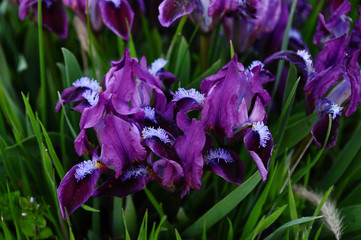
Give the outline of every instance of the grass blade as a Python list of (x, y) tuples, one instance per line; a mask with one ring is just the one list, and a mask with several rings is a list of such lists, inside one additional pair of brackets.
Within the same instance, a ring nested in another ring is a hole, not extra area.
[(224, 217), (240, 203), (257, 185), (261, 179), (259, 172), (254, 173), (248, 180), (238, 187), (224, 198), (216, 204), (202, 216), (193, 224), (185, 230), (183, 234), (188, 237), (196, 236), (201, 233), (202, 233), (203, 225), (206, 220), (208, 229), (213, 226), (213, 225)]

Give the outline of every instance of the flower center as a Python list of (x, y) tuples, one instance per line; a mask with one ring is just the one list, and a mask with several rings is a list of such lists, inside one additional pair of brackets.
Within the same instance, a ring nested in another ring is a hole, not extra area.
[(183, 88), (179, 88), (175, 93), (175, 94), (172, 101), (178, 101), (184, 98), (190, 98), (197, 102), (198, 104), (203, 105), (205, 97), (204, 94), (202, 94), (193, 88), (187, 90)]
[(207, 165), (210, 164), (219, 164), (219, 161), (222, 160), (226, 163), (231, 163), (234, 161), (232, 157), (228, 151), (224, 149), (220, 148), (214, 150), (212, 149), (206, 154), (205, 159)]
[(138, 166), (136, 167), (132, 167), (124, 171), (121, 177), (122, 182), (123, 181), (133, 178), (133, 179), (137, 179), (146, 175), (149, 173), (146, 167), (142, 166)]
[(100, 87), (99, 83), (95, 80), (93, 79), (92, 81), (90, 78), (86, 77), (83, 77), (77, 80), (73, 83), (73, 86), (80, 88), (81, 87), (88, 88), (92, 91), (98, 93), (99, 93), (101, 88)]
[(99, 168), (99, 166), (96, 160), (88, 160), (80, 163), (74, 175), (77, 180), (78, 181), (79, 181), (86, 177), (86, 175), (92, 174), (93, 173), (95, 169)]
[(260, 146), (265, 147), (267, 142), (270, 138), (270, 133), (268, 127), (262, 122), (256, 122), (252, 124), (252, 130), (257, 132), (259, 134), (260, 140)]
[(82, 95), (88, 102), (91, 106), (95, 105), (95, 103), (96, 105), (99, 99), (99, 95), (98, 93), (93, 91), (89, 89), (85, 91)]
[(153, 127), (145, 127), (142, 131), (142, 138), (145, 139), (146, 139), (150, 138), (155, 137), (159, 138), (162, 142), (166, 144), (167, 143), (171, 143), (171, 141), (165, 130), (159, 127), (156, 129)]
[(147, 107), (144, 108), (145, 116), (145, 118), (157, 124), (157, 122), (155, 116), (155, 109), (147, 106)]
[(158, 58), (160, 59), (156, 59), (151, 65), (151, 69), (150, 67), (149, 71), (152, 75), (156, 76), (157, 72), (162, 69), (166, 65), (168, 61), (161, 58)]
[(298, 50), (297, 53), (300, 57), (302, 57), (306, 64), (308, 75), (313, 72), (313, 65), (311, 57), (308, 51), (304, 50)]
[(332, 117), (333, 121), (336, 117), (337, 116), (341, 116), (342, 114), (342, 112), (341, 112), (343, 108), (344, 107), (341, 107), (338, 105), (334, 103), (332, 103), (328, 111), (329, 114), (332, 114)]

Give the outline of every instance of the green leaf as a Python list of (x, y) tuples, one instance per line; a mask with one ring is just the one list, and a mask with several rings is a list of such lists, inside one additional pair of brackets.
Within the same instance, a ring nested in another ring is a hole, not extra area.
[(183, 29), (185, 23), (187, 19), (187, 16), (183, 16), (180, 21), (177, 27), (175, 34), (174, 34), (170, 45), (167, 52), (165, 59), (169, 61), (171, 57), (172, 53), (178, 39), (181, 35), (181, 33)]
[(329, 139), (332, 123), (332, 117), (330, 113), (329, 115), (329, 121), (328, 128), (324, 144), (323, 145), (322, 149), (320, 149), (314, 159), (310, 164), (305, 167), (301, 169), (293, 175), (292, 179), (292, 183), (293, 185), (301, 179), (317, 162), (320, 158), (325, 149), (325, 147), (328, 141), (328, 137)]
[(38, 121), (42, 129), (43, 134), (46, 142), (47, 148), (51, 157), (51, 159), (60, 178), (61, 179), (63, 178), (65, 174), (62, 166), (56, 153), (55, 152), (53, 145), (45, 128), (39, 119), (38, 120)]
[(176, 228), (175, 231), (176, 240), (182, 240), (182, 239), (178, 231), (177, 230)]
[(321, 216), (317, 216), (315, 217), (303, 217), (296, 220), (295, 220), (288, 222), (277, 229), (271, 234), (266, 238), (264, 239), (267, 240), (276, 239), (280, 239), (280, 234), (282, 233), (290, 227), (298, 225), (312, 221), (313, 221), (317, 219), (321, 218)]
[(261, 221), (259, 223), (257, 227), (252, 232), (250, 235), (251, 236), (256, 236), (267, 228), (277, 220), (283, 212), (286, 209), (287, 205), (285, 205), (278, 209), (269, 216), (266, 218), (263, 217)]
[(137, 228), (137, 219), (136, 210), (132, 199), (132, 195), (128, 195), (126, 198), (126, 202), (124, 212), (125, 216), (127, 220), (128, 228), (128, 230), (131, 236), (136, 236)]
[(122, 211), (123, 219), (123, 221), (125, 229), (125, 235), (126, 235), (125, 239), (127, 240), (131, 240), (128, 230), (127, 225), (125, 214), (125, 211)]
[(232, 59), (235, 53), (234, 48), (232, 42), (232, 40), (230, 40), (230, 53), (231, 59)]
[(79, 64), (76, 58), (70, 51), (65, 48), (62, 48), (62, 51), (64, 59), (66, 76), (66, 83), (67, 85), (63, 87), (70, 87), (72, 82), (73, 82), (82, 77), (83, 75)]
[(207, 240), (207, 238), (206, 231), (207, 233), (206, 221), (204, 221), (203, 228), (202, 236), (202, 240)]
[[(289, 189), (288, 194), (288, 201), (290, 208), (290, 219), (292, 220), (294, 220), (298, 219), (297, 209), (296, 206), (294, 198), (294, 195), (292, 189), (291, 182), (289, 179), (288, 184)], [(297, 236), (298, 232), (298, 226), (296, 226), (292, 229), (294, 230), (294, 235)]]
[(112, 232), (114, 236), (119, 236), (124, 235), (125, 230), (124, 227), (122, 215), (122, 211), (123, 211), (122, 207), (123, 203), (123, 199), (121, 198), (115, 198), (117, 197), (113, 198), (113, 215), (112, 228)]
[(232, 240), (234, 239), (234, 235), (233, 230), (232, 221), (228, 218), (227, 218), (229, 226), (228, 234), (227, 236), (227, 240)]
[(216, 73), (221, 67), (221, 61), (219, 58), (215, 63), (203, 73), (193, 81), (184, 87), (187, 89), (193, 88), (198, 89), (199, 89), (200, 84), (202, 80), (203, 80), (207, 77), (211, 75)]
[(213, 225), (224, 217), (238, 205), (257, 185), (261, 179), (259, 172), (254, 173), (249, 179), (240, 186), (230, 193), (209, 210), (202, 216), (193, 224), (184, 231), (183, 235), (189, 237), (197, 236), (198, 234), (202, 233), (203, 225), (206, 220), (208, 229), (213, 226)]
[(343, 230), (344, 233), (356, 232), (360, 232), (361, 230), (361, 204), (359, 204), (357, 205), (349, 206), (342, 209), (341, 212), (342, 213), (344, 226), (345, 226)]
[(360, 127), (351, 139), (350, 139), (342, 150), (338, 155), (336, 161), (335, 160), (331, 167), (327, 172), (326, 175), (322, 180), (320, 184), (320, 186), (324, 189), (336, 183), (344, 173), (355, 157), (358, 151), (360, 150), (361, 146), (361, 129)]
[(100, 210), (92, 207), (88, 205), (84, 204), (82, 204), (81, 207), (82, 208), (87, 211), (92, 212), (96, 212), (96, 213), (100, 212)]
[(3, 218), (1, 216), (2, 227), (3, 233), (4, 231), (5, 239), (10, 240), (15, 239), (11, 232), (7, 226)]
[(190, 67), (191, 69), (190, 62), (190, 54), (188, 48), (188, 44), (184, 37), (182, 36), (178, 45), (177, 52), (175, 56), (175, 60), (174, 73), (180, 80), (182, 86), (186, 86), (189, 84), (190, 74)]
[(309, 134), (310, 134), (312, 128), (318, 119), (317, 112), (316, 112), (286, 127), (282, 140), (280, 144), (278, 152), (279, 154), (283, 153), (286, 149), (289, 149), (297, 144)]
[(270, 190), (273, 185), (274, 175), (275, 177), (275, 172), (277, 172), (277, 166), (271, 173), (271, 175), (269, 181), (268, 181), (266, 186), (261, 195), (258, 199), (251, 212), (243, 229), (241, 240), (242, 238), (242, 240), (249, 236), (252, 230), (255, 226), (262, 211), (266, 200)]
[(147, 240), (147, 234), (148, 218), (148, 212), (147, 209), (144, 215), (140, 230), (139, 231), (138, 237), (137, 240)]

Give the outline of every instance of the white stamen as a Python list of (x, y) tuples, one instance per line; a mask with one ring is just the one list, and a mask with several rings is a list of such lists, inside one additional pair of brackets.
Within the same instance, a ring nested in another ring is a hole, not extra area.
[(306, 64), (308, 73), (309, 74), (313, 72), (313, 65), (312, 61), (311, 56), (307, 50), (299, 50), (297, 51), (297, 55), (298, 55), (303, 58)]
[(136, 167), (131, 167), (131, 168), (124, 171), (121, 177), (122, 182), (123, 181), (127, 180), (131, 178), (137, 179), (148, 174), (148, 170), (144, 167), (143, 166), (140, 166)]
[(27, 214), (23, 212), (22, 214), (21, 212), (21, 216), (26, 216)]
[(86, 175), (91, 174), (95, 171), (94, 170), (98, 168), (98, 167), (95, 160), (86, 160), (88, 161), (84, 161), (79, 164), (74, 175), (77, 180), (78, 181), (82, 180)]
[(257, 60), (255, 60), (249, 65), (246, 71), (248, 70), (249, 71), (250, 71), (254, 68), (259, 65), (261, 65), (261, 70), (264, 66), (264, 65), (261, 61)]
[(167, 143), (171, 143), (171, 141), (165, 130), (159, 127), (156, 129), (153, 127), (145, 127), (142, 131), (142, 135), (143, 139), (146, 139), (154, 137), (158, 137), (162, 142), (166, 144)]
[(343, 108), (344, 107), (341, 107), (338, 105), (334, 103), (333, 102), (330, 108), (329, 107), (328, 113), (332, 114), (332, 119), (334, 120), (338, 114), (338, 116), (341, 116), (342, 114), (342, 112), (341, 112)]
[(252, 124), (252, 130), (257, 132), (259, 134), (260, 140), (260, 146), (265, 147), (267, 142), (270, 138), (270, 133), (268, 127), (262, 122), (256, 122)]
[(99, 99), (99, 94), (96, 92), (89, 89), (85, 91), (82, 95), (88, 102), (91, 106), (95, 105), (95, 103), (96, 105)]
[(178, 101), (184, 98), (190, 98), (196, 101), (198, 104), (203, 105), (205, 97), (204, 94), (202, 94), (193, 88), (188, 90), (187, 90), (183, 88), (179, 88), (175, 93), (175, 94), (172, 101)]
[(156, 76), (157, 72), (162, 69), (166, 65), (168, 61), (161, 58), (158, 58), (160, 59), (156, 59), (151, 65), (151, 69), (150, 67), (149, 71), (152, 75)]
[(145, 116), (145, 118), (157, 124), (157, 122), (155, 116), (155, 109), (147, 106), (147, 107), (144, 108)]
[(31, 203), (35, 202), (34, 201), (34, 197), (31, 197), (30, 200)]
[(220, 148), (214, 150), (212, 149), (206, 154), (205, 158), (206, 164), (216, 163), (219, 164), (219, 161), (222, 160), (227, 163), (231, 163), (234, 161), (232, 157), (228, 151), (224, 149)]
[(83, 77), (77, 80), (73, 83), (73, 86), (78, 87), (84, 87), (88, 88), (97, 93), (101, 92), (100, 91), (100, 87), (99, 83), (95, 80), (93, 79), (92, 81), (90, 78), (86, 77)]

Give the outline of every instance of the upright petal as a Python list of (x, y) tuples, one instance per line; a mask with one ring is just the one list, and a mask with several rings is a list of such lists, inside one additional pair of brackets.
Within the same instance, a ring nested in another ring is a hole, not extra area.
[(141, 138), (140, 133), (138, 129), (135, 125), (113, 115), (107, 115), (105, 118), (105, 127), (101, 133), (102, 151), (102, 160), (107, 164), (112, 164), (116, 172), (115, 178), (118, 178), (122, 173), (124, 168), (130, 166), (131, 163), (134, 162), (144, 161), (146, 157), (146, 152), (144, 147), (140, 144)]
[(195, 189), (199, 190), (201, 186), (201, 180), (203, 172), (203, 166), (204, 162), (202, 154), (203, 146), (204, 148), (206, 138), (204, 133), (203, 126), (201, 122), (193, 119), (190, 128), (184, 130), (184, 136), (179, 136), (177, 139), (174, 147), (176, 151), (181, 162), (181, 166), (183, 167), (185, 181), (187, 185)]

